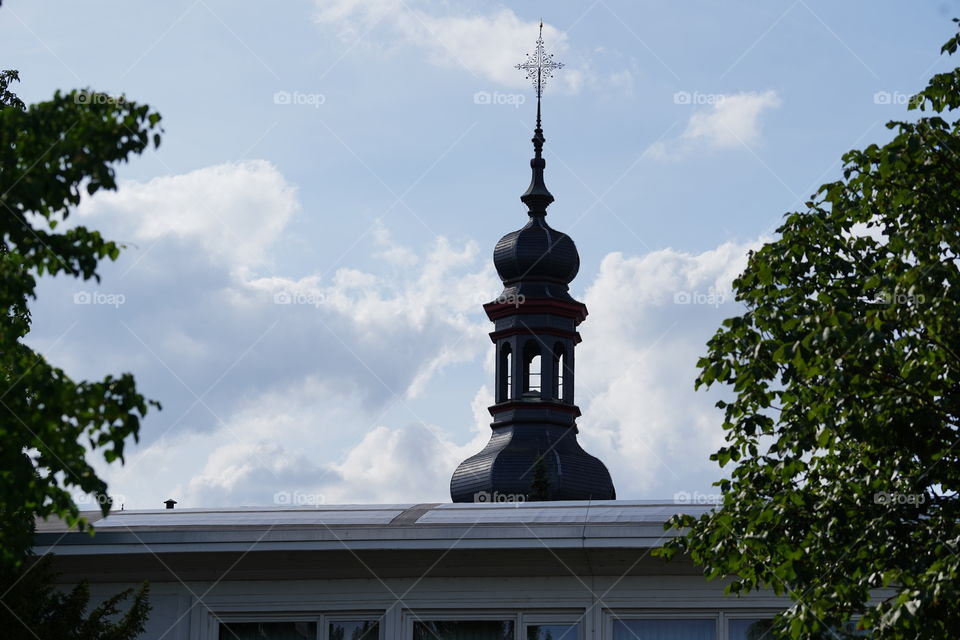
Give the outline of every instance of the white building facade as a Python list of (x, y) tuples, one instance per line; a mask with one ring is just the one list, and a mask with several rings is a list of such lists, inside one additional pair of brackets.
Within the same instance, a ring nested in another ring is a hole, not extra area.
[(707, 507), (645, 501), (359, 505), (279, 508), (185, 509), (116, 512), (96, 522), (96, 536), (73, 532), (56, 523), (38, 527), (38, 553), (55, 552), (55, 566), (67, 584), (91, 578), (94, 597), (105, 597), (149, 579), (152, 610), (144, 638), (159, 640), (753, 640), (763, 639), (767, 620), (790, 603), (771, 594), (724, 596), (722, 581), (708, 581), (688, 560), (663, 561), (650, 553), (674, 533), (664, 531), (663, 523), (676, 512), (700, 513)]

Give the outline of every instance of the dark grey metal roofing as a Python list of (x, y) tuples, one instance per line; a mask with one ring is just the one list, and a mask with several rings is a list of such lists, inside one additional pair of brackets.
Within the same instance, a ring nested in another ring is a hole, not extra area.
[(154, 552), (248, 551), (254, 543), (258, 550), (388, 549), (517, 549), (533, 547), (564, 548), (649, 548), (659, 546), (674, 532), (664, 532), (663, 523), (675, 513), (699, 515), (714, 507), (658, 501), (620, 501), (597, 502), (485, 503), (365, 505), (324, 505), (312, 507), (256, 507), (197, 509), (187, 508), (113, 512), (109, 517), (95, 521), (96, 536), (69, 531), (62, 522), (38, 522), (37, 553), (53, 550), (59, 555), (86, 555), (142, 553), (146, 544)]
[[(494, 249), (494, 263), (499, 276), (506, 286), (520, 281), (552, 281), (567, 285), (574, 279), (578, 272), (580, 264), (577, 249), (572, 239), (564, 233), (551, 228), (542, 216), (531, 217), (523, 228), (509, 233), (501, 238)], [(564, 292), (563, 299), (569, 299), (569, 295)]]
[[(521, 400), (516, 410), (496, 413), (491, 438), (484, 449), (460, 464), (451, 479), (451, 497), (456, 503), (479, 502), (499, 495), (506, 496), (527, 495), (533, 478), (533, 470), (541, 459), (549, 476), (552, 495), (577, 505), (589, 500), (599, 500), (591, 504), (599, 505), (615, 497), (615, 490), (608, 470), (601, 461), (584, 450), (576, 439), (577, 430), (574, 424), (574, 413), (558, 412), (556, 402), (542, 403), (538, 397), (532, 400)], [(565, 426), (556, 425), (557, 420), (568, 422)]]

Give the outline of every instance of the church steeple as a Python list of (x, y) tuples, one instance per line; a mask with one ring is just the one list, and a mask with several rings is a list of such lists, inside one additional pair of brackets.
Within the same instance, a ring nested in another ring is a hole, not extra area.
[(615, 499), (615, 492), (609, 473), (601, 461), (585, 452), (577, 441), (576, 419), (580, 414), (574, 395), (574, 348), (581, 340), (577, 327), (587, 316), (586, 306), (569, 295), (568, 286), (579, 270), (579, 257), (573, 239), (546, 224), (546, 208), (555, 200), (544, 183), (543, 135), (540, 104), (543, 87), (553, 70), (563, 67), (543, 51), (542, 26), (535, 53), (516, 68), (523, 69), (534, 83), (538, 98), (531, 183), (520, 199), (527, 205), (529, 220), (523, 228), (505, 235), (494, 248), (494, 263), (505, 288), (498, 298), (483, 307), (495, 327), (489, 335), (496, 348), (495, 404), (488, 409), (493, 417), (491, 438), (484, 450), (462, 462), (451, 478), (451, 496), (454, 502), (473, 502), (536, 499), (557, 500)]

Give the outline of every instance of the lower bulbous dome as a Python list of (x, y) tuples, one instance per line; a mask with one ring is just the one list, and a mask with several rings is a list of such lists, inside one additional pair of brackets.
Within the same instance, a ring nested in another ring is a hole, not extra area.
[(573, 240), (565, 234), (551, 228), (546, 222), (543, 216), (531, 216), (529, 222), (521, 229), (507, 234), (500, 239), (494, 250), (494, 263), (500, 278), (506, 285), (519, 281), (548, 281), (561, 283), (567, 286), (576, 276), (579, 269), (579, 256)]
[(540, 424), (508, 425), (494, 429), (487, 446), (480, 452), (461, 463), (451, 478), (451, 497), (454, 503), (527, 500), (533, 490), (534, 470), (539, 462), (543, 461), (548, 481), (547, 495), (536, 498), (549, 501), (564, 500), (615, 500), (616, 493), (609, 471), (601, 461), (584, 450), (577, 441), (575, 429)]

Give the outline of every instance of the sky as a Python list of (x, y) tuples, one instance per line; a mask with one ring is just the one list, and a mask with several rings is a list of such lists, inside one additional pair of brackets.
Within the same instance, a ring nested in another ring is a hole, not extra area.
[(450, 473), (489, 439), (494, 355), (481, 305), (501, 292), (491, 258), (497, 239), (524, 224), (535, 101), (531, 85), (515, 67), (533, 48), (541, 18), (545, 45), (564, 65), (546, 87), (543, 108), (547, 184), (556, 198), (547, 221), (576, 241), (582, 265), (570, 292), (590, 309), (576, 357), (580, 442), (607, 464), (621, 499), (711, 500), (722, 472), (708, 456), (723, 443), (722, 414), (714, 406), (729, 390), (695, 391), (696, 361), (723, 319), (743, 312), (730, 290), (750, 251), (773, 239), (785, 212), (800, 210), (819, 184), (840, 178), (843, 152), (888, 140), (887, 120), (911, 118), (905, 102), (932, 74), (955, 67), (938, 49), (952, 34), (959, 3), (798, 0), (744, 2), (375, 0), (294, 0), (274, 3), (180, 0), (158, 3), (6, 0), (0, 9), (0, 61), (22, 75), (15, 89), (27, 103), (47, 99), (58, 89), (86, 88), (150, 105), (163, 115), (163, 144), (119, 167), (120, 189), (87, 198), (69, 218), (127, 245), (119, 261), (103, 265), (100, 284), (62, 277), (41, 279), (29, 344), (78, 380), (132, 371), (143, 394), (162, 403), (162, 411), (149, 414), (122, 467), (91, 458), (123, 508), (156, 508), (172, 497), (183, 507), (448, 502)]

